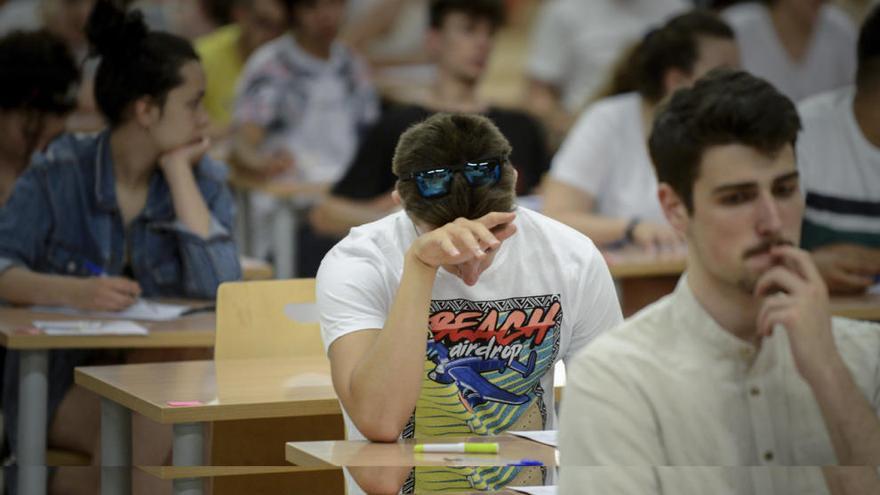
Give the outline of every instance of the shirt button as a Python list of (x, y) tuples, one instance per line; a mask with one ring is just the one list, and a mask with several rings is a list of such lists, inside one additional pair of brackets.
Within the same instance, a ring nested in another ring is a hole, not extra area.
[(774, 455), (772, 451), (766, 451), (763, 457), (766, 462), (770, 462), (773, 461), (774, 457)]
[(740, 349), (740, 354), (742, 358), (742, 359), (747, 360), (751, 359), (754, 353), (753, 349), (749, 347), (744, 347)]
[(755, 386), (750, 389), (750, 395), (754, 397), (759, 396), (760, 394), (760, 390), (759, 388)]

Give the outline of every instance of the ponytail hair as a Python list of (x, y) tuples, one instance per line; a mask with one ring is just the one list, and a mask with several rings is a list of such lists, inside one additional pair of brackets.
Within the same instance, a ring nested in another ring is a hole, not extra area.
[(139, 11), (126, 12), (112, 4), (110, 0), (98, 0), (88, 19), (86, 33), (90, 46), (90, 54), (101, 58), (96, 75), (94, 88), (97, 105), (112, 127), (122, 124), (126, 111), (131, 103), (145, 96), (153, 98), (159, 105), (163, 105), (168, 92), (182, 83), (180, 68), (187, 62), (200, 60), (189, 41), (183, 38), (163, 32), (149, 31)]
[(677, 69), (691, 74), (699, 56), (699, 37), (708, 37), (735, 40), (734, 30), (718, 16), (710, 11), (702, 9), (695, 9), (672, 18), (663, 25), (648, 31), (639, 42), (627, 49), (615, 65), (611, 77), (599, 93), (597, 99), (629, 92), (637, 92), (648, 101), (659, 102), (665, 94), (664, 77), (669, 69)]

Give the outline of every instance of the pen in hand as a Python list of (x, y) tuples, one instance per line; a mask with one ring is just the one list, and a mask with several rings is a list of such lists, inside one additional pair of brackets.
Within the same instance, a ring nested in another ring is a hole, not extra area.
[[(83, 266), (92, 276), (102, 278), (108, 278), (109, 276), (105, 270), (99, 265), (88, 260), (83, 262)], [(137, 290), (136, 292), (124, 291), (126, 295), (130, 296), (133, 299), (133, 303), (141, 302), (143, 304), (154, 314), (158, 313), (158, 310), (148, 301), (140, 297), (139, 296), (139, 289), (134, 283)], [(116, 291), (121, 290), (117, 286)], [(118, 279), (121, 280), (128, 280), (126, 279)]]

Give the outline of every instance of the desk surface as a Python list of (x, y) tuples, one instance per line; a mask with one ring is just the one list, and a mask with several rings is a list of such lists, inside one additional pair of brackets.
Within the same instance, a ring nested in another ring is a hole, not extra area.
[[(143, 321), (137, 322), (149, 329), (149, 335), (143, 336), (49, 336), (32, 327), (34, 320), (48, 320), (55, 321), (91, 319), (108, 319), (101, 318), (34, 312), (24, 308), (0, 307), (0, 345), (15, 350), (36, 349), (113, 348), (200, 347), (213, 347), (215, 334), (216, 318), (213, 312), (199, 313), (169, 321), (157, 322)], [(200, 305), (210, 304), (203, 301), (172, 301)]]
[[(289, 359), (265, 359), (174, 362), (76, 368), (74, 381), (81, 386), (160, 423), (173, 423), (335, 414), (341, 412), (331, 381), (329, 361), (323, 356)], [(185, 407), (169, 406), (168, 402), (199, 402)]]
[[(404, 440), (394, 443), (374, 443), (366, 441), (330, 441), (308, 442), (287, 442), (285, 451), (287, 461), (297, 466), (314, 467), (355, 467), (460, 466), (501, 466), (516, 462), (525, 458), (538, 460), (548, 467), (556, 466), (556, 448), (519, 437), (507, 434), (493, 437), (448, 438), (424, 440)], [(495, 455), (477, 454), (425, 453), (419, 455), (413, 452), (413, 445), (427, 441), (434, 443), (479, 442), (499, 442), (499, 453)]]
[(834, 315), (856, 319), (880, 321), (880, 294), (867, 294), (855, 296), (835, 296), (831, 298), (831, 310)]
[(686, 264), (686, 254), (682, 252), (663, 254), (657, 254), (633, 248), (626, 248), (621, 250), (607, 251), (602, 251), (612, 276), (617, 279), (663, 276), (678, 276), (684, 271)]

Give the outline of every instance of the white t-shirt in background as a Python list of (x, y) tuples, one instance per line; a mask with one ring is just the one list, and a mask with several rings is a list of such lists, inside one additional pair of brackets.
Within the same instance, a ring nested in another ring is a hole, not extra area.
[(802, 119), (803, 131), (798, 140), (798, 164), (802, 186), (806, 199), (802, 245), (809, 250), (827, 244), (843, 242), (869, 245), (880, 248), (880, 148), (868, 141), (855, 119), (853, 111), (854, 87), (851, 86), (818, 95), (803, 102), (798, 108)]
[[(553, 367), (559, 359), (566, 360), (595, 337), (623, 320), (611, 277), (602, 255), (588, 238), (566, 226), (533, 211), (519, 207), (515, 222), (517, 233), (503, 243), (492, 264), (472, 288), (444, 269), (438, 270), (426, 327), (411, 330), (430, 335), (422, 391), (412, 421), (402, 436), (492, 435), (519, 425), (535, 430), (556, 428), (553, 386)], [(328, 348), (336, 339), (364, 329), (382, 329), (400, 283), (405, 253), (417, 236), (413, 222), (403, 211), (354, 229), (324, 259), (317, 276), (317, 298), (323, 341)], [(349, 439), (364, 439), (346, 415)]]
[(803, 60), (799, 61), (792, 60), (780, 41), (772, 22), (770, 11), (764, 4), (750, 2), (733, 6), (725, 10), (722, 15), (736, 32), (743, 68), (754, 74), (767, 80), (796, 102), (813, 95), (853, 83), (856, 70), (856, 52), (857, 32), (850, 18), (836, 6), (826, 4), (821, 9), (812, 40)]
[(657, 195), (658, 183), (653, 165), (648, 154), (647, 139), (643, 127), (641, 104), (642, 98), (636, 93), (627, 93), (598, 101), (589, 107), (578, 120), (553, 159), (550, 172), (551, 177), (590, 194), (595, 202), (595, 211), (600, 215), (624, 219), (637, 217), (643, 220), (666, 222)]
[(570, 112), (577, 112), (598, 89), (608, 77), (612, 67), (626, 47), (635, 42), (654, 24), (658, 24), (672, 15), (688, 9), (690, 3), (683, 0), (551, 0), (544, 2), (535, 24), (527, 66), (528, 74), (535, 79), (556, 86), (560, 89), (563, 106)]

